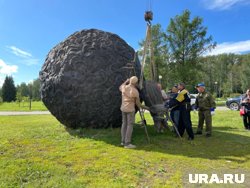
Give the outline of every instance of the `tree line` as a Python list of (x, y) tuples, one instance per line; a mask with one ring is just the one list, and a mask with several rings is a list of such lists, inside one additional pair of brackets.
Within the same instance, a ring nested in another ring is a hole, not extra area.
[(12, 76), (6, 76), (2, 87), (0, 90), (0, 102), (9, 102), (16, 101), (18, 102), (30, 100), (37, 101), (41, 100), (40, 91), (40, 81), (39, 79), (35, 79), (34, 81), (27, 84), (25, 83), (24, 82), (19, 85), (15, 86), (14, 81)]
[[(200, 82), (204, 82), (208, 90), (218, 97), (224, 96), (227, 97), (235, 93), (244, 93), (250, 86), (249, 76), (250, 74), (250, 54), (238, 55), (240, 54), (224, 54), (209, 56), (205, 54), (217, 46), (215, 41), (214, 43), (212, 36), (207, 36), (207, 27), (203, 26), (203, 19), (197, 16), (191, 19), (191, 12), (188, 10), (184, 10), (182, 14), (170, 19), (170, 23), (164, 32), (160, 24), (152, 25), (152, 43), (154, 51), (154, 58), (159, 81), (165, 89), (169, 89), (174, 85), (180, 82), (184, 82), (187, 86), (188, 90), (193, 93), (196, 92), (195, 85)], [(146, 79), (150, 79), (150, 67), (148, 62), (145, 67), (144, 74)], [(142, 47), (145, 45), (143, 40), (138, 44)], [(142, 56), (142, 51), (139, 51), (139, 55)]]

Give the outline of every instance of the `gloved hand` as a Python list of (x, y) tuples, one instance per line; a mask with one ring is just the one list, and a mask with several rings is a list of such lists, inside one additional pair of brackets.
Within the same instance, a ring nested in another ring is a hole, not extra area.
[(210, 108), (211, 115), (214, 115), (215, 113), (215, 108)]

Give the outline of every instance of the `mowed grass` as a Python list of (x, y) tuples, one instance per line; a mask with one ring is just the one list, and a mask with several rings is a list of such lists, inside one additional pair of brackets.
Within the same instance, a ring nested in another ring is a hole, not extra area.
[[(216, 111), (214, 118), (213, 136), (209, 139), (204, 136), (197, 136), (193, 142), (187, 141), (187, 134), (182, 141), (177, 138), (169, 131), (161, 134), (157, 134), (152, 125), (152, 120), (147, 113), (146, 118), (149, 125), (148, 129), (151, 142), (148, 145), (145, 135), (144, 129), (138, 124), (135, 126), (133, 134), (133, 143), (137, 145), (137, 148), (133, 150), (125, 149), (119, 146), (120, 142), (120, 129), (76, 129), (78, 130), (67, 129), (62, 125), (51, 115), (19, 116), (0, 116), (0, 187), (66, 187), (64, 188), (73, 187), (158, 187), (200, 187), (198, 184), (193, 185), (188, 183), (188, 174), (203, 173), (210, 174), (215, 173), (219, 175), (231, 173), (236, 174), (240, 174), (244, 173), (246, 176), (244, 184), (235, 184), (230, 187), (250, 187), (250, 132), (243, 129), (242, 121), (238, 112), (230, 111)], [(192, 112), (192, 118), (194, 129), (196, 131), (197, 121), (197, 113)], [(201, 187), (219, 187), (216, 184), (208, 185), (204, 183)], [(139, 118), (137, 115), (137, 123)]]
[(14, 102), (6, 103), (8, 102), (0, 103), (0, 111), (46, 111), (47, 109), (45, 105), (44, 105), (42, 101), (32, 101), (31, 106), (31, 110), (30, 107), (30, 103), (28, 102), (22, 102), (20, 103)]

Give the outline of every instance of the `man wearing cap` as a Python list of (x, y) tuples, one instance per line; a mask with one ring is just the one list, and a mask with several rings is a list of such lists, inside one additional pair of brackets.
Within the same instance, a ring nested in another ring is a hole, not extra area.
[(185, 84), (183, 83), (179, 83), (178, 86), (179, 92), (176, 98), (171, 101), (170, 101), (169, 105), (170, 109), (172, 107), (178, 106), (180, 114), (179, 115), (179, 119), (178, 130), (180, 134), (182, 137), (186, 129), (188, 136), (188, 140), (193, 140), (194, 138), (193, 130), (192, 128), (192, 124), (190, 116), (191, 106), (190, 104), (191, 100), (188, 94), (188, 92), (185, 88)]
[(216, 107), (215, 101), (212, 95), (209, 93), (205, 91), (205, 84), (203, 83), (199, 83), (196, 87), (197, 91), (198, 89), (199, 94), (197, 95), (195, 105), (198, 110), (199, 121), (198, 122), (198, 128), (196, 134), (202, 134), (203, 126), (205, 120), (206, 128), (206, 137), (210, 137), (212, 133), (212, 118), (211, 113)]
[(136, 146), (131, 144), (131, 138), (133, 130), (133, 125), (135, 121), (135, 105), (139, 108), (143, 108), (149, 110), (149, 108), (145, 106), (140, 103), (139, 93), (136, 87), (137, 81), (138, 83), (138, 79), (136, 76), (132, 76), (131, 78), (126, 80), (119, 88), (122, 94), (122, 102), (121, 106), (122, 116), (121, 141), (121, 145), (129, 149), (136, 148)]

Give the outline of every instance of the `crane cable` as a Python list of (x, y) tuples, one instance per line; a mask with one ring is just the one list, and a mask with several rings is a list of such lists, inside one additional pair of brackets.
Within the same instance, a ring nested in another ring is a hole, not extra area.
[(152, 11), (152, 0), (148, 0), (146, 7), (147, 10)]
[(151, 81), (152, 80), (157, 81), (156, 68), (155, 69), (154, 57), (152, 41), (151, 26), (151, 20), (153, 19), (153, 15), (152, 11), (146, 11), (144, 16), (145, 20), (147, 23), (146, 36), (144, 44), (142, 60), (141, 69), (140, 79), (139, 86), (141, 90), (143, 88), (143, 84), (144, 70), (146, 62), (147, 56), (149, 56), (150, 64)]

